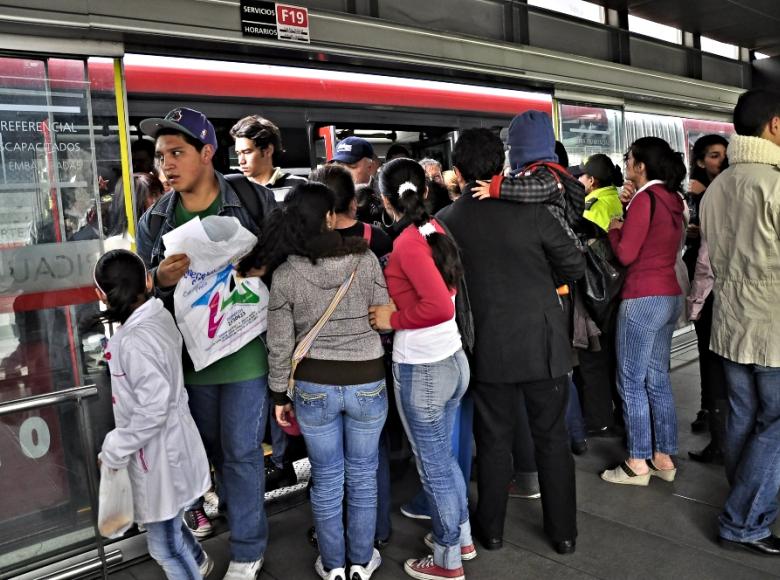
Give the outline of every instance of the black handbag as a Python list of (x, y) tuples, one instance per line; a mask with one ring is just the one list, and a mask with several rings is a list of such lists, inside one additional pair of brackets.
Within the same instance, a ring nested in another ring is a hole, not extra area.
[(617, 265), (609, 243), (606, 239), (597, 239), (585, 245), (585, 252), (586, 266), (584, 280), (584, 303), (586, 308), (596, 324), (600, 326), (607, 314), (611, 303), (621, 290), (625, 276), (625, 269)]

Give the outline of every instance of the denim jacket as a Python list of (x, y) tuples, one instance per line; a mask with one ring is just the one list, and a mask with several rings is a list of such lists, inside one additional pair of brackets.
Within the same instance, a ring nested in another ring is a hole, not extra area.
[[(137, 253), (142, 259), (153, 276), (155, 285), (155, 295), (167, 302), (172, 295), (174, 288), (162, 288), (158, 286), (156, 275), (156, 268), (164, 258), (165, 249), (162, 237), (176, 227), (175, 220), (175, 210), (180, 198), (180, 193), (173, 191), (166, 194), (149, 210), (139, 219), (137, 235)], [(218, 215), (237, 217), (242, 225), (251, 231), (254, 235), (259, 235), (259, 225), (255, 223), (250, 214), (243, 206), (236, 192), (228, 183), (221, 173), (215, 172), (219, 185), (221, 205)], [(164, 219), (156, 237), (152, 239), (151, 220), (152, 215), (161, 215)]]

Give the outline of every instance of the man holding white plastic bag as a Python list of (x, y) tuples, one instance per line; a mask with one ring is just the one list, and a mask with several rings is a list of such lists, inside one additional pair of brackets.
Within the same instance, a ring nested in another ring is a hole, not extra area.
[(177, 285), (174, 294), (174, 307), (176, 320), (183, 337), (195, 371), (200, 371), (223, 358), (236, 352), (267, 330), (268, 288), (258, 277), (241, 278), (233, 265), (256, 245), (257, 237), (242, 226), (237, 218), (228, 216), (209, 216), (201, 220), (198, 216), (163, 236), (167, 256), (186, 255), (190, 258), (190, 267)]
[[(264, 478), (262, 444), (267, 414), (267, 352), (258, 332), (257, 336), (236, 351), (196, 371), (190, 356), (184, 355), (184, 375), (191, 411), (217, 473), (220, 495), (226, 504), (230, 531), (231, 561), (225, 580), (254, 579), (259, 575), (267, 542), (268, 530), (264, 507)], [(203, 114), (192, 109), (178, 108), (168, 113), (164, 119), (146, 119), (140, 124), (141, 130), (155, 138), (158, 163), (174, 191), (167, 194), (141, 218), (138, 228), (138, 253), (153, 273), (156, 294), (175, 310), (177, 284), (193, 269), (190, 258), (185, 254), (166, 254), (163, 235), (197, 217), (201, 219), (216, 215), (236, 217), (241, 225), (255, 235), (259, 234), (259, 224), (267, 211), (275, 205), (270, 190), (249, 183), (245, 178), (229, 181), (214, 169), (212, 160), (218, 145), (213, 126)], [(217, 312), (211, 327), (225, 324)], [(225, 261), (231, 261), (235, 247), (225, 251)], [(200, 520), (205, 518), (200, 508), (193, 513)], [(196, 523), (207, 527), (207, 521)]]

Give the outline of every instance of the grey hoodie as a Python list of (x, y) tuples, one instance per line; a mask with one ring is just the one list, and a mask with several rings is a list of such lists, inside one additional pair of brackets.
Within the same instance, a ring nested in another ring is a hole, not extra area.
[(389, 303), (386, 284), (379, 262), (372, 252), (366, 251), (319, 259), (314, 266), (308, 258), (291, 256), (274, 272), (268, 311), (269, 385), (272, 391), (279, 393), (286, 392), (291, 366), (291, 357), (296, 345), (316, 323), (327, 308), (339, 287), (357, 266), (357, 273), (353, 284), (314, 342), (307, 356), (312, 359), (336, 361), (367, 361), (382, 357), (383, 351), (379, 335), (368, 324), (368, 306)]

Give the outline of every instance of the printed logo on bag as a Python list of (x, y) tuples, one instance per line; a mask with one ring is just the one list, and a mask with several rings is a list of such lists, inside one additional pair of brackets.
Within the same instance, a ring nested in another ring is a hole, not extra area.
[[(236, 283), (231, 275), (234, 270), (234, 266), (230, 264), (217, 274), (213, 285), (191, 304), (195, 306), (208, 306), (209, 314), (207, 334), (209, 338), (214, 338), (224, 319), (224, 311), (234, 304), (258, 304), (261, 298), (242, 282), (230, 290), (230, 286)], [(228, 289), (227, 296), (223, 299), (221, 285)]]

